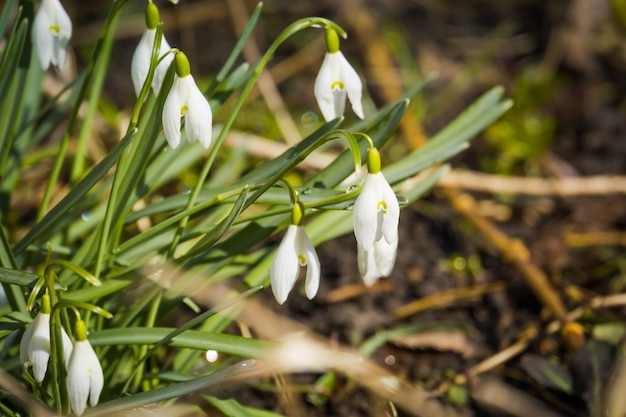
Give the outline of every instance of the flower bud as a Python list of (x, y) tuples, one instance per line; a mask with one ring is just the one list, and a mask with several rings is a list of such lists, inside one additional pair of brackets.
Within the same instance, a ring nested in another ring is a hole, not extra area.
[(147, 29), (156, 29), (156, 28), (160, 21), (160, 17), (158, 7), (153, 3), (149, 3), (146, 8), (145, 15)]
[(330, 28), (326, 30), (326, 42), (327, 52), (330, 53), (335, 53), (339, 51), (340, 47), (339, 38), (337, 33), (334, 29)]
[(381, 161), (379, 151), (374, 147), (369, 147), (367, 157), (367, 162), (368, 172), (371, 174), (377, 174), (381, 169)]
[(175, 57), (175, 66), (176, 74), (181, 78), (187, 77), (190, 73), (190, 65), (188, 59), (184, 53), (180, 51), (177, 51)]

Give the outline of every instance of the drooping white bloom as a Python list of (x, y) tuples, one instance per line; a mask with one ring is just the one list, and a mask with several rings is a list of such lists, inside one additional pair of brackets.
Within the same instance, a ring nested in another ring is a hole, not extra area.
[(398, 240), (399, 206), (397, 198), (381, 171), (374, 173), (367, 173), (362, 190), (356, 200), (353, 208), (354, 226), (354, 231), (358, 246), (358, 263), (359, 271), (366, 285), (370, 286), (380, 278), (389, 276), (395, 262)]
[(176, 73), (171, 90), (169, 92), (164, 105), (162, 117), (163, 130), (168, 143), (172, 148), (176, 148), (180, 142), (181, 117), (185, 117), (186, 134), (189, 142), (199, 141), (204, 149), (208, 148), (211, 142), (212, 116), (210, 105), (197, 86), (193, 77), (189, 71), (189, 64), (183, 52), (177, 52), (175, 58)]
[[(33, 367), (33, 374), (36, 381), (41, 383), (45, 377), (51, 352), (50, 339), (50, 314), (39, 312), (35, 318), (26, 329), (22, 337), (20, 344), (20, 360), (22, 363), (31, 362)], [(72, 352), (72, 344), (70, 339), (65, 330), (61, 329), (64, 356), (66, 363), (69, 359)]]
[(340, 51), (332, 53), (327, 52), (315, 82), (314, 87), (314, 94), (325, 120), (329, 121), (343, 115), (345, 107), (346, 97), (350, 100), (354, 112), (360, 119), (364, 118), (361, 100), (362, 94), (362, 83), (357, 73)]
[(59, 0), (42, 0), (40, 7), (34, 19), (32, 31), (32, 40), (37, 57), (43, 69), (46, 70), (51, 63), (61, 70), (65, 64), (67, 48), (72, 32), (72, 23), (67, 13), (64, 9)]
[(86, 340), (86, 330), (79, 331), (79, 322), (84, 329), (84, 322), (79, 320), (77, 323), (77, 338), (67, 368), (67, 387), (72, 411), (78, 416), (82, 415), (89, 399), (89, 404), (93, 407), (98, 404), (99, 398), (104, 385), (104, 380), (102, 368), (98, 358), (88, 340)]
[[(131, 76), (136, 95), (139, 96), (142, 87), (148, 75), (152, 51), (154, 45), (156, 34), (156, 29), (146, 29), (141, 38), (133, 56), (131, 64)], [(152, 82), (152, 88), (155, 94), (158, 94), (170, 64), (174, 58), (172, 54), (167, 54), (156, 68)], [(164, 36), (163, 36), (160, 43), (159, 57), (163, 56), (171, 48)]]
[[(148, 75), (149, 71), (152, 52), (156, 38), (157, 28), (160, 21), (160, 17), (158, 8), (154, 3), (149, 2), (145, 9), (146, 28), (134, 53), (131, 65), (131, 77), (136, 95), (139, 96), (142, 87)], [(174, 58), (172, 54), (165, 55), (170, 50), (170, 46), (164, 36), (161, 36), (160, 48), (158, 53), (159, 57), (164, 57), (156, 68), (151, 86), (157, 95), (160, 91), (164, 78), (171, 63)]]
[(320, 263), (315, 250), (303, 226), (298, 226), (292, 223), (287, 229), (286, 233), (275, 255), (270, 268), (271, 287), (278, 304), (284, 304), (298, 277), (301, 265), (306, 267), (305, 293), (310, 300), (315, 296), (319, 288), (320, 272)]

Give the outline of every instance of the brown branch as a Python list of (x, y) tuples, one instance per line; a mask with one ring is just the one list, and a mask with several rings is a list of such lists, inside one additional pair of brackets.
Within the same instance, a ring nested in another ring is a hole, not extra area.
[(454, 192), (448, 189), (447, 196), (453, 208), (473, 225), (491, 245), (497, 249), (507, 261), (514, 265), (522, 275), (526, 283), (543, 305), (551, 312), (553, 316), (562, 321), (566, 321), (566, 310), (559, 296), (552, 286), (544, 273), (531, 260), (528, 250), (522, 241), (510, 238), (493, 224), (477, 212), (475, 200), (470, 195)]
[(453, 188), (492, 193), (535, 195), (552, 195), (564, 197), (583, 195), (626, 194), (626, 177), (613, 175), (584, 177), (558, 178), (534, 178), (503, 176), (464, 170), (452, 170), (441, 178), (438, 184), (440, 187)]

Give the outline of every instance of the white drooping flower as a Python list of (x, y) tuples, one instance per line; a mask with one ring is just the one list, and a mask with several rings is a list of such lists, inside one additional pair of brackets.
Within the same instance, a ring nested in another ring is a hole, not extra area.
[(316, 252), (304, 228), (301, 223), (304, 212), (302, 204), (298, 202), (294, 206), (292, 217), (292, 224), (289, 225), (272, 262), (270, 269), (271, 288), (279, 305), (285, 302), (299, 275), (300, 267), (306, 267), (305, 292), (307, 298), (311, 299), (317, 294), (320, 278), (320, 263)]
[[(36, 316), (26, 329), (22, 337), (20, 344), (20, 361), (24, 364), (28, 362), (32, 363), (34, 379), (41, 384), (45, 377), (51, 352), (50, 325), (50, 303), (48, 295), (44, 295), (42, 301), (42, 309)], [(72, 344), (70, 339), (65, 330), (61, 328), (62, 341), (65, 361), (68, 361), (72, 352)]]
[(41, 65), (42, 69), (46, 70), (51, 63), (61, 70), (65, 64), (67, 48), (72, 32), (72, 23), (67, 13), (61, 4), (59, 0), (43, 0), (34, 19), (32, 31), (31, 35), (36, 55)]
[(210, 105), (197, 86), (189, 69), (189, 63), (185, 55), (181, 52), (177, 52), (175, 58), (176, 74), (171, 88), (164, 104), (162, 119), (164, 133), (169, 145), (174, 149), (180, 144), (181, 117), (185, 117), (185, 123), (187, 139), (191, 143), (199, 141), (205, 150), (211, 144), (212, 114)]
[(368, 173), (365, 178), (362, 190), (355, 202), (353, 210), (354, 231), (358, 247), (357, 255), (359, 271), (367, 287), (373, 284), (380, 278), (389, 276), (394, 266), (398, 241), (399, 205), (395, 194), (380, 170), (380, 157), (376, 148), (371, 147), (368, 153)]
[[(139, 96), (142, 87), (148, 75), (149, 71), (152, 52), (156, 37), (156, 28), (159, 22), (159, 14), (157, 6), (153, 3), (149, 3), (146, 9), (146, 21), (147, 27), (142, 36), (132, 58), (131, 67), (131, 77), (136, 95)], [(167, 54), (161, 61), (156, 68), (152, 82), (152, 88), (155, 94), (158, 94), (170, 64), (174, 58), (172, 54)], [(165, 55), (171, 48), (164, 36), (162, 35), (159, 52), (159, 57)]]
[(87, 405), (87, 400), (92, 407), (98, 404), (99, 398), (104, 385), (104, 380), (102, 368), (98, 358), (86, 337), (86, 325), (81, 319), (76, 322), (76, 340), (71, 356), (67, 365), (67, 386), (70, 403), (73, 412), (78, 416), (82, 415)]
[(326, 34), (327, 52), (315, 82), (314, 87), (314, 94), (323, 116), (327, 122), (343, 115), (345, 107), (346, 97), (350, 100), (354, 112), (359, 118), (363, 119), (364, 117), (361, 100), (362, 94), (362, 83), (358, 75), (339, 49), (339, 42), (337, 33), (331, 29), (327, 29)]

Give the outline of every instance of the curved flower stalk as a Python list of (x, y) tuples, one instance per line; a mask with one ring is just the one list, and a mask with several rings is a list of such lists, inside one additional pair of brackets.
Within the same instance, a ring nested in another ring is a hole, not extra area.
[(67, 48), (72, 32), (72, 23), (67, 13), (61, 4), (59, 0), (43, 0), (35, 17), (31, 34), (35, 52), (43, 70), (47, 69), (51, 63), (56, 66), (59, 70), (64, 67), (66, 59)]
[(380, 170), (380, 156), (377, 148), (371, 147), (368, 152), (368, 173), (365, 178), (362, 190), (355, 202), (353, 210), (354, 230), (358, 248), (358, 267), (365, 284), (371, 287), (379, 278), (389, 276), (394, 266), (398, 241), (399, 205), (395, 194)]
[(319, 287), (320, 273), (320, 263), (316, 252), (302, 224), (304, 213), (304, 208), (301, 202), (296, 201), (292, 210), (292, 220), (270, 266), (270, 275), (272, 291), (278, 303), (283, 305), (298, 278), (300, 267), (306, 267), (305, 291), (307, 298), (312, 299), (317, 293)]
[(103, 371), (99, 360), (86, 336), (87, 334), (85, 322), (79, 319), (76, 323), (76, 340), (71, 356), (67, 365), (67, 387), (72, 411), (79, 416), (83, 414), (89, 399), (89, 404), (93, 407), (98, 404), (99, 399), (104, 383)]
[[(51, 351), (50, 342), (50, 314), (51, 312), (49, 295), (45, 294), (42, 298), (42, 305), (41, 310), (25, 330), (20, 343), (20, 361), (24, 364), (28, 362), (32, 363), (34, 379), (39, 383), (43, 381), (46, 374)], [(65, 330), (61, 329), (64, 356), (66, 363), (69, 359), (72, 352), (72, 344), (70, 339)]]
[(339, 39), (336, 31), (330, 28), (326, 30), (326, 38), (327, 52), (315, 82), (314, 87), (314, 94), (325, 120), (329, 121), (343, 115), (345, 107), (346, 97), (350, 100), (354, 112), (359, 118), (363, 119), (364, 117), (361, 100), (362, 94), (362, 83), (358, 75), (339, 49)]
[(198, 140), (205, 150), (211, 144), (212, 114), (210, 105), (197, 86), (190, 72), (188, 60), (184, 53), (178, 51), (175, 56), (174, 61), (176, 72), (172, 87), (165, 101), (162, 116), (163, 130), (168, 143), (172, 148), (176, 148), (180, 142), (181, 117), (186, 117), (186, 133), (189, 144)]
[[(145, 14), (147, 27), (142, 36), (135, 50), (131, 64), (131, 77), (137, 98), (148, 75), (150, 66), (152, 51), (157, 33), (156, 29), (160, 20), (158, 8), (154, 3), (149, 3)], [(158, 94), (160, 90), (167, 71), (174, 57), (170, 54), (166, 54), (171, 48), (164, 36), (162, 36), (159, 51), (159, 57), (166, 55), (159, 63), (155, 71), (151, 86), (155, 94)]]

